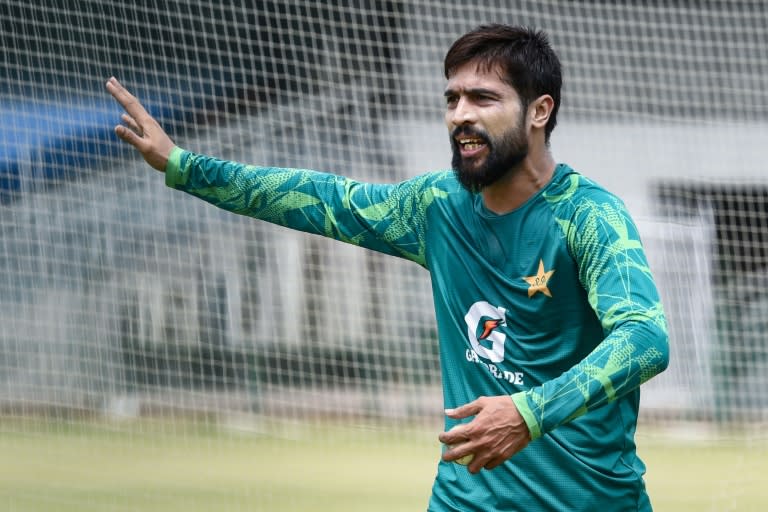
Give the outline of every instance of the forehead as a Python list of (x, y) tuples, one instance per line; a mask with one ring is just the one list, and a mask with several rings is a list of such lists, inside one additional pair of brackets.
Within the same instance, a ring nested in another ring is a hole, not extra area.
[(484, 66), (477, 62), (470, 61), (455, 69), (448, 79), (446, 86), (446, 91), (450, 91), (458, 93), (468, 90), (484, 89), (488, 90), (492, 90), (501, 94), (511, 94), (516, 95), (516, 91), (509, 83), (502, 79), (501, 71), (498, 66), (490, 67)]

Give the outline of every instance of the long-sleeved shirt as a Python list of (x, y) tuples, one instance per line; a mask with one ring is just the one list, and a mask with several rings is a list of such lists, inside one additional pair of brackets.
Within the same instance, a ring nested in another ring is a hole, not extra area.
[[(664, 311), (635, 225), (620, 199), (564, 164), (557, 164), (551, 182), (514, 211), (499, 216), (485, 208), (481, 195), (464, 190), (451, 170), (423, 174), (396, 184), (361, 183), (338, 175), (308, 170), (250, 166), (174, 149), (166, 169), (166, 183), (227, 210), (411, 260), (430, 271), (437, 324), (445, 408), (457, 407), (483, 396), (511, 395), (530, 431), (533, 443), (498, 467), (472, 475), (462, 465), (440, 461), (429, 505), (429, 511), (537, 511), (652, 510), (642, 478), (646, 468), (637, 455), (634, 441), (641, 384), (666, 368), (670, 356)], [(456, 422), (446, 418), (446, 430)]]

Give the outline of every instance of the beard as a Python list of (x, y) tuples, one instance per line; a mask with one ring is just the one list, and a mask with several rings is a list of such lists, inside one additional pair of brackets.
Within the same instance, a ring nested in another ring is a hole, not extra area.
[[(451, 135), (451, 144), (453, 151), (452, 166), (457, 178), (464, 188), (473, 193), (479, 192), (484, 188), (495, 183), (505, 176), (524, 160), (528, 154), (529, 147), (524, 128), (524, 118), (522, 118), (517, 126), (511, 128), (497, 139), (492, 139), (487, 133), (467, 126), (457, 127)], [(483, 141), (488, 149), (487, 156), (482, 163), (477, 164), (474, 158), (462, 159), (457, 139), (463, 136), (477, 138)]]

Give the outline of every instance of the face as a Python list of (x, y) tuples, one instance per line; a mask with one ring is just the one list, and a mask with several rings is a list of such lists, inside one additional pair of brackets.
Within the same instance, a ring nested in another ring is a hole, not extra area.
[(485, 72), (478, 69), (475, 63), (470, 62), (456, 70), (449, 79), (445, 90), (446, 108), (445, 120), (449, 131), (453, 154), (452, 165), (462, 185), (470, 191), (476, 192), (496, 182), (513, 170), (528, 155), (528, 140), (526, 122), (526, 112), (517, 93), (513, 87), (502, 80), (495, 70)]

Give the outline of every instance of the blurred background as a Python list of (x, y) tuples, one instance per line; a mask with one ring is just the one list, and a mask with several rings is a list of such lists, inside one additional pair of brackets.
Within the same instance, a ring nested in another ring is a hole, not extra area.
[(657, 510), (765, 510), (768, 443), (768, 180), (763, 152), (768, 126), (768, 5), (754, 1), (521, 1), (463, 5), (440, 1), (149, 1), (116, 4), (84, 0), (28, 2), (6, 1), (0, 5), (0, 413), (0, 501), (9, 510), (425, 510), (440, 449), (437, 439), (443, 419), (434, 317), (427, 271), (404, 261), (233, 215), (166, 188), (161, 177), (112, 135), (121, 112), (103, 88), (112, 74), (141, 99), (182, 148), (247, 163), (326, 170), (363, 180), (392, 182), (451, 165), (444, 124), (442, 57), (454, 39), (482, 22), (532, 25), (547, 32), (565, 67), (563, 102), (551, 145), (554, 156), (622, 197), (638, 223), (668, 316), (672, 351), (670, 369), (643, 386), (639, 446), (649, 468), (648, 485)]

